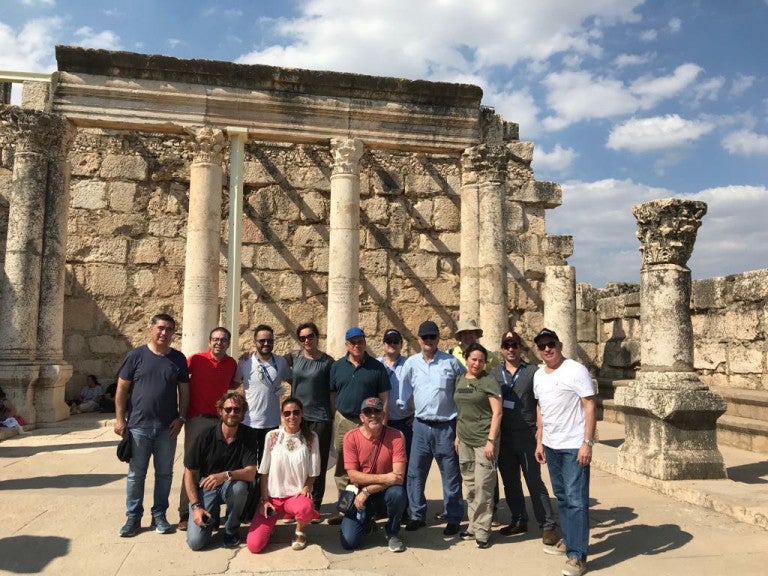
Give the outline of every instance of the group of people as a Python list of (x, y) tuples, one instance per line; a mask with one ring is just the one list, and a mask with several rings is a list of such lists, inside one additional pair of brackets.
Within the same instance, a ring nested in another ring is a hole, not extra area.
[[(152, 317), (147, 344), (129, 352), (120, 368), (117, 388), (115, 433), (130, 434), (133, 453), (128, 472), (126, 521), (119, 535), (134, 536), (140, 529), (145, 478), (151, 455), (156, 470), (151, 526), (160, 534), (174, 531), (166, 518), (176, 437), (184, 426), (184, 479), (179, 501), (179, 530), (187, 530), (187, 543), (196, 551), (208, 545), (218, 527), (224, 547), (239, 546), (241, 521), (250, 521), (245, 544), (255, 554), (265, 548), (277, 519), (282, 517), (296, 523), (291, 548), (299, 551), (307, 546), (306, 526), (319, 520), (332, 441), (338, 454), (333, 478), (339, 495), (348, 494), (353, 504), (327, 520), (340, 528), (340, 544), (349, 551), (362, 545), (375, 520), (383, 517), (387, 547), (395, 553), (406, 549), (399, 530), (416, 531), (427, 524), (426, 480), (434, 459), (442, 479), (444, 536), (476, 541), (478, 549), (490, 546), (492, 520), (498, 500), (497, 477), (500, 472), (512, 522), (498, 531), (504, 537), (526, 532), (529, 524), (520, 476), (525, 479), (546, 552), (567, 556), (563, 575), (582, 575), (587, 566), (589, 471), (595, 428), (595, 405), (592, 379), (584, 366), (563, 356), (558, 334), (545, 328), (534, 338), (544, 364), (541, 369), (522, 360), (526, 348), (516, 331), (504, 333), (498, 352), (485, 349), (479, 342), (483, 332), (473, 321), (461, 321), (456, 334), (459, 345), (448, 353), (439, 349), (440, 331), (433, 321), (422, 322), (417, 331), (419, 352), (407, 358), (402, 355), (403, 337), (395, 328), (384, 331), (381, 357), (368, 355), (366, 333), (359, 327), (348, 328), (345, 337), (346, 354), (337, 361), (318, 349), (319, 329), (309, 321), (295, 331), (301, 348), (284, 356), (273, 355), (274, 331), (265, 324), (254, 329), (254, 351), (237, 361), (226, 353), (232, 336), (221, 326), (211, 331), (208, 350), (186, 358), (171, 346), (176, 321), (164, 313)], [(548, 491), (542, 479), (540, 466), (547, 463), (560, 517), (560, 539)], [(469, 523), (462, 531), (465, 499)]]

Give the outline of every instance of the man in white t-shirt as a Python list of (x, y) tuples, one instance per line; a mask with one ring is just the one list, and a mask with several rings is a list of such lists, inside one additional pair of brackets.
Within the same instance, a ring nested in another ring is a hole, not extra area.
[(583, 365), (571, 359), (565, 358), (562, 353), (562, 344), (554, 331), (544, 327), (534, 339), (545, 366), (534, 374), (534, 394), (538, 401), (536, 460), (542, 464), (547, 463), (553, 490), (556, 495), (563, 539), (554, 546), (545, 546), (544, 551), (550, 554), (567, 555), (566, 566), (562, 572), (564, 576), (581, 576), (586, 570), (587, 551), (589, 534), (588, 515), (590, 466), (596, 425), (596, 409), (595, 394), (591, 376)]

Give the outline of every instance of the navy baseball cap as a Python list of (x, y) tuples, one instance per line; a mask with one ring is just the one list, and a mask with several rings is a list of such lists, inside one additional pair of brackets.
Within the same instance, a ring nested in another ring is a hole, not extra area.
[(439, 330), (436, 324), (432, 321), (427, 320), (421, 323), (418, 330), (418, 337), (432, 336), (437, 337), (439, 334)]
[(534, 342), (538, 345), (539, 340), (545, 337), (552, 337), (555, 341), (559, 341), (558, 336), (555, 331), (547, 328), (543, 328), (534, 338)]

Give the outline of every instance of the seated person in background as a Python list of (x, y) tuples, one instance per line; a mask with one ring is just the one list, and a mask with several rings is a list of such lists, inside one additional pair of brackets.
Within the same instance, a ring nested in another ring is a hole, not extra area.
[(229, 391), (216, 403), (220, 422), (199, 435), (185, 457), (184, 485), (189, 499), (189, 522), (187, 534), (187, 543), (192, 550), (200, 550), (210, 542), (213, 530), (219, 525), (221, 504), (226, 504), (227, 508), (223, 528), (223, 546), (229, 548), (236, 548), (240, 542), (239, 534), (240, 518), (248, 496), (249, 484), (254, 481), (257, 470), (257, 460), (255, 450), (255, 433), (241, 422), (247, 410), (247, 402), (241, 392)]
[(26, 433), (23, 428), (25, 422), (18, 412), (14, 404), (6, 395), (4, 391), (0, 387), (0, 427), (16, 429), (20, 435)]
[(302, 551), (308, 543), (303, 529), (317, 516), (312, 499), (313, 484), (321, 472), (319, 439), (316, 433), (309, 430), (303, 419), (303, 405), (296, 397), (288, 397), (281, 404), (283, 427), (268, 432), (265, 440), (264, 453), (259, 467), (260, 479), (260, 502), (251, 523), (247, 538), (248, 549), (254, 553), (260, 552), (266, 545), (279, 516), (286, 514), (296, 519), (295, 535), (290, 548)]
[(100, 400), (103, 395), (103, 390), (95, 375), (87, 375), (86, 385), (82, 388), (78, 397), (70, 405), (70, 413), (73, 414), (90, 412), (94, 412), (100, 410)]
[(100, 411), (103, 413), (115, 413), (115, 400), (117, 389), (117, 382), (115, 381), (106, 388), (103, 395), (100, 400)]
[(344, 517), (341, 524), (341, 544), (346, 549), (351, 550), (359, 547), (363, 541), (366, 523), (378, 514), (386, 516), (385, 532), (390, 552), (402, 552), (406, 547), (398, 535), (402, 516), (407, 504), (407, 498), (403, 484), (407, 462), (404, 437), (401, 431), (384, 425), (384, 403), (379, 397), (371, 397), (364, 400), (360, 409), (361, 425), (347, 432), (343, 440), (343, 461), (351, 483), (359, 489), (352, 508)]

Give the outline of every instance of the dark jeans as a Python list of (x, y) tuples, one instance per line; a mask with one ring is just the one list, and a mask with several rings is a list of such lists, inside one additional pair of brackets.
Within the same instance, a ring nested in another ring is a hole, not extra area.
[(342, 547), (348, 550), (357, 549), (363, 542), (364, 538), (365, 526), (368, 520), (376, 515), (386, 515), (387, 519), (385, 527), (385, 533), (388, 538), (399, 533), (401, 518), (407, 504), (407, 500), (403, 486), (399, 485), (388, 486), (385, 491), (374, 494), (367, 498), (364, 509), (360, 512), (355, 506), (342, 520), (340, 535)]
[[(246, 504), (241, 516), (242, 522), (249, 522), (255, 513), (260, 499), (260, 489), (259, 487), (260, 475), (257, 474), (256, 481), (251, 483), (251, 487)], [(254, 428), (257, 443), (256, 448), (257, 460), (260, 465), (262, 459), (266, 435), (267, 433), (276, 428)]]
[(541, 470), (540, 465), (535, 459), (536, 438), (534, 429), (525, 429), (512, 431), (502, 431), (498, 464), (504, 488), (506, 501), (511, 513), (511, 525), (527, 525), (528, 518), (521, 480), (521, 471), (525, 480), (531, 499), (534, 515), (541, 529), (546, 530), (554, 529), (555, 521), (549, 493), (541, 477)]
[[(225, 503), (227, 507), (224, 522), (224, 530), (230, 534), (234, 534), (238, 531), (240, 524), (240, 517), (248, 495), (248, 482), (236, 481), (226, 481), (220, 486), (212, 490), (205, 490), (201, 488), (198, 491), (198, 500), (211, 515), (211, 522), (205, 527), (199, 527), (193, 521), (189, 522), (187, 537), (188, 546), (193, 550), (199, 550), (206, 546), (211, 540), (213, 530), (220, 524), (220, 506)], [(187, 514), (192, 517), (191, 506)]]
[(312, 493), (312, 499), (315, 510), (320, 510), (324, 496), (326, 481), (326, 474), (328, 466), (330, 448), (333, 435), (333, 421), (315, 421), (305, 420), (309, 430), (315, 432), (319, 439), (319, 444), (321, 464), (321, 470), (320, 474), (314, 481)]

